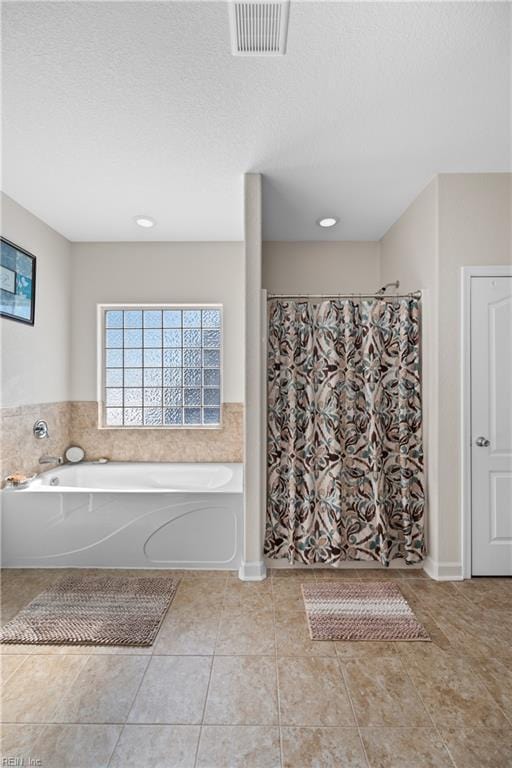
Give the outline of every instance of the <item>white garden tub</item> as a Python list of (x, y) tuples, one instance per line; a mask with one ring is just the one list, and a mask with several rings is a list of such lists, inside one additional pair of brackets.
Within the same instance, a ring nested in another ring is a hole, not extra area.
[(243, 469), (241, 464), (202, 464), (109, 462), (105, 464), (85, 463), (60, 467), (41, 474), (25, 489), (3, 489), (2, 494), (2, 567), (66, 567), (238, 569), (240, 565), (242, 541)]

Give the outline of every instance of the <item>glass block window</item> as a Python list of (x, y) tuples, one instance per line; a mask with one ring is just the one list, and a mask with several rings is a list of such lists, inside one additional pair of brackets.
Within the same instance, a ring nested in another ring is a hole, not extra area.
[(218, 427), (221, 423), (221, 391), (222, 305), (194, 306), (163, 305), (156, 307), (126, 305), (122, 306), (100, 306), (101, 337), (102, 341), (101, 426), (121, 428), (193, 428)]

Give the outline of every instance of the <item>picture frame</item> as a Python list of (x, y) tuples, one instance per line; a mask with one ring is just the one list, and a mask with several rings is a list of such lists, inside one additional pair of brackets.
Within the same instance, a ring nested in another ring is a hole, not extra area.
[(0, 237), (0, 316), (12, 320), (34, 326), (35, 320), (36, 268), (36, 257), (21, 247), (3, 237)]

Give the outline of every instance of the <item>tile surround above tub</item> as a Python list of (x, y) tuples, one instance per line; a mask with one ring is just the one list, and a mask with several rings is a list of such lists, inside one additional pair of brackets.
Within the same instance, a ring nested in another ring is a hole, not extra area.
[[(39, 459), (43, 454), (61, 457), (70, 443), (71, 425), (71, 411), (69, 402), (56, 402), (0, 408), (0, 479), (2, 483), (9, 474), (17, 472), (29, 475), (41, 472), (43, 468), (39, 463)], [(49, 427), (49, 439), (36, 439), (32, 431), (34, 423), (39, 419), (47, 420)]]
[[(121, 430), (98, 429), (98, 411), (96, 401), (35, 404), (0, 409), (0, 479), (2, 483), (9, 474), (16, 472), (32, 475), (48, 468), (39, 465), (39, 458), (44, 454), (61, 457), (69, 444), (78, 444), (84, 448), (87, 460), (93, 460), (104, 456), (117, 461), (217, 462), (243, 462), (243, 403), (224, 403), (223, 427), (214, 430), (188, 429), (167, 430), (163, 429)], [(32, 434), (33, 423), (41, 418), (48, 422), (50, 439), (38, 440)]]
[(222, 462), (243, 462), (243, 403), (224, 403), (223, 408), (223, 424), (221, 428), (213, 430), (191, 429), (98, 429), (98, 410), (96, 401), (77, 401), (70, 403), (71, 413), (71, 442), (80, 445), (85, 450), (87, 459), (95, 459), (105, 456), (115, 461)]

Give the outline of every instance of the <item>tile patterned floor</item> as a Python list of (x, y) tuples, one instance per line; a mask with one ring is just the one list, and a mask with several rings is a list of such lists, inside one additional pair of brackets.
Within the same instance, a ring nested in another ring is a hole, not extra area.
[[(1, 676), (2, 758), (40, 759), (42, 768), (347, 768), (512, 768), (512, 579), (477, 579), (465, 582), (435, 583), (419, 571), (351, 571), (274, 571), (264, 583), (241, 583), (234, 574), (182, 572), (179, 590), (152, 649), (4, 646), (0, 656)], [(312, 642), (309, 638), (300, 589), (302, 580), (396, 578), (419, 619), (425, 624), (434, 642)], [(64, 573), (56, 570), (3, 571), (3, 621), (9, 620), (26, 603)]]

